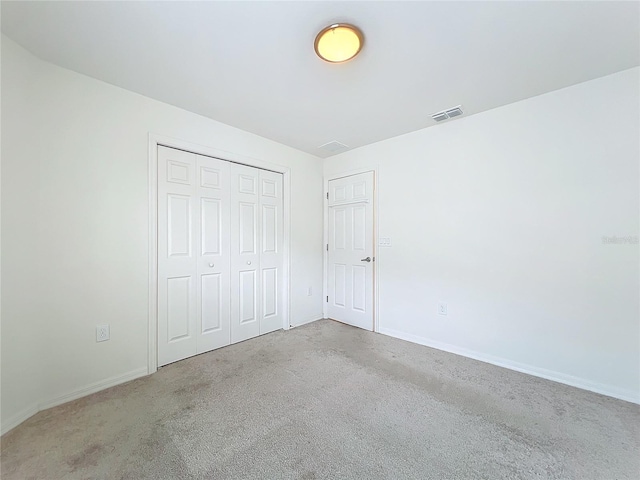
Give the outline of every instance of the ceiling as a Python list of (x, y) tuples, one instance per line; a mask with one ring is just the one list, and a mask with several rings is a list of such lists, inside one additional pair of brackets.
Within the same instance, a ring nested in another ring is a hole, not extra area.
[[(267, 2), (2, 2), (2, 32), (39, 57), (61, 66), (322, 157), (332, 155), (316, 147), (334, 140), (354, 148), (436, 124), (429, 114), (461, 104), (466, 116), (553, 90), (640, 65), (640, 2)], [(327, 64), (315, 56), (313, 44), (316, 33), (328, 24), (340, 21), (352, 23), (364, 30), (365, 44), (360, 56), (345, 64)]]

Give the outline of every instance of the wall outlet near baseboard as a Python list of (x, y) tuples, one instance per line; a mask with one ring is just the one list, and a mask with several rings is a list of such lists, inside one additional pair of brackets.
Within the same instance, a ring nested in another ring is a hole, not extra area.
[(439, 302), (437, 308), (437, 313), (440, 315), (446, 316), (448, 311), (447, 304), (442, 302)]
[(96, 342), (101, 342), (106, 341), (110, 339), (110, 332), (109, 325), (100, 325), (96, 327)]

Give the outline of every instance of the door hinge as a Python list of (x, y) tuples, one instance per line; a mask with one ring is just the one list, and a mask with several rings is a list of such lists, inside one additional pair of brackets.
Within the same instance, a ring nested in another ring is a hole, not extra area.
[(326, 302), (328, 302), (328, 296), (326, 296)]
[(329, 198), (329, 194), (327, 191), (326, 196), (327, 201)]
[(328, 251), (328, 249), (329, 245), (327, 243), (326, 245), (326, 251)]

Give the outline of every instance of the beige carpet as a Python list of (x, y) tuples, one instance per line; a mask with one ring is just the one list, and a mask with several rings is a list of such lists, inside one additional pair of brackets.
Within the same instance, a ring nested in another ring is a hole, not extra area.
[(156, 374), (38, 414), (2, 438), (1, 479), (319, 479), (323, 478), (398, 479), (640, 479), (640, 407), (635, 405), (329, 321), (321, 321), (286, 332), (278, 332), (164, 367)]

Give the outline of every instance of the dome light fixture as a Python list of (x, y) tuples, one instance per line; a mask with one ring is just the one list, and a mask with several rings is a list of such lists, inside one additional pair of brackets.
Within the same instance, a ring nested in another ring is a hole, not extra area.
[(360, 51), (363, 45), (364, 38), (362, 32), (355, 26), (348, 24), (337, 23), (328, 26), (319, 32), (315, 39), (314, 48), (317, 55), (322, 59), (331, 63), (342, 63), (350, 60), (356, 56)]

